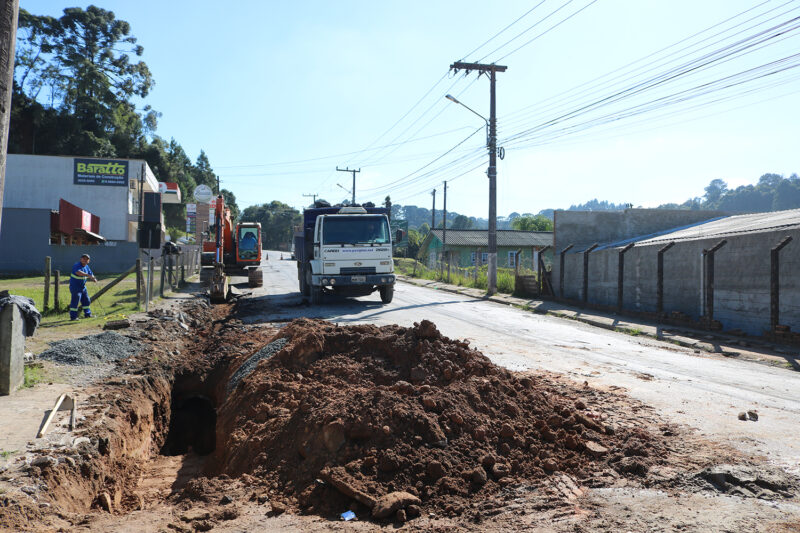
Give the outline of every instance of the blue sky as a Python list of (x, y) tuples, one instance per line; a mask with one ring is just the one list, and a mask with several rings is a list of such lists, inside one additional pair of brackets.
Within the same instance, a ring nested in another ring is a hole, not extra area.
[[(351, 175), (335, 172), (335, 166), (357, 168), (357, 200), (381, 202), (388, 193), (395, 203), (430, 206), (430, 190), (437, 187), (437, 208), (441, 208), (441, 181), (448, 179), (448, 210), (486, 218), (488, 190), (484, 133), (480, 131), (446, 155), (442, 155), (483, 125), (481, 119), (443, 97), (448, 92), (485, 117), (490, 112), (488, 79), (448, 74), (448, 66), (455, 60), (493, 62), (508, 66), (497, 82), (499, 139), (507, 151), (498, 168), (498, 215), (563, 207), (596, 198), (651, 207), (700, 195), (710, 180), (720, 177), (733, 186), (755, 182), (764, 172), (799, 173), (800, 71), (793, 59), (781, 65), (788, 70), (666, 107), (658, 107), (658, 99), (697, 94), (698, 88), (751, 70), (797, 53), (800, 31), (790, 20), (800, 15), (800, 1), (684, 0), (551, 0), (487, 2), (473, 1), (243, 1), (233, 2), (117, 0), (95, 3), (130, 23), (157, 84), (146, 102), (162, 113), (157, 134), (178, 140), (193, 159), (204, 148), (224, 187), (234, 191), (241, 207), (277, 199), (299, 208), (310, 201), (301, 195), (314, 193), (334, 202), (350, 196)], [(697, 58), (783, 23), (784, 33), (740, 54), (696, 70), (615, 104), (539, 130), (537, 138), (522, 133)], [(586, 130), (584, 121), (610, 112), (615, 116), (655, 100), (657, 109)], [(51, 0), (20, 0), (20, 6), (35, 14), (57, 15), (68, 5)], [(527, 12), (515, 24), (480, 48), (485, 42)], [(720, 23), (714, 30), (687, 38)]]

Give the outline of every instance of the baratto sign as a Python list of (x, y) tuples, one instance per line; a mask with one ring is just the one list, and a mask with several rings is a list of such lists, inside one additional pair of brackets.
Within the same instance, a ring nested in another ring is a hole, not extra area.
[(93, 185), (124, 186), (128, 186), (128, 161), (92, 159), (82, 159), (74, 158), (74, 178), (73, 183), (77, 185)]

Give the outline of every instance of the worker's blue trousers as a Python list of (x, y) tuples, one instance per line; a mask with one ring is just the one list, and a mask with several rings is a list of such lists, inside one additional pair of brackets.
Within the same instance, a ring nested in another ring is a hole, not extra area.
[(79, 303), (83, 306), (84, 316), (87, 317), (91, 317), (90, 300), (86, 286), (81, 290), (76, 292), (71, 290), (72, 297), (69, 309), (70, 319), (74, 320), (78, 318)]

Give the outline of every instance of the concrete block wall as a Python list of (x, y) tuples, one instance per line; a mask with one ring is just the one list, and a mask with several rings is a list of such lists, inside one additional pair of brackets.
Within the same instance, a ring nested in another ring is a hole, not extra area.
[[(800, 229), (786, 231), (772, 231), (727, 237), (727, 244), (715, 253), (715, 284), (714, 317), (722, 323), (725, 329), (741, 329), (749, 334), (759, 335), (770, 328), (770, 250), (786, 236), (792, 236), (794, 240), (780, 251), (780, 322), (800, 332), (800, 262)], [(720, 241), (720, 236), (715, 238), (678, 242), (664, 254), (664, 312), (680, 311), (697, 320), (703, 314), (702, 269), (702, 250), (710, 248)], [(625, 254), (624, 290), (623, 307), (628, 310), (653, 312), (657, 311), (657, 251), (667, 243), (644, 246), (635, 246)], [(618, 248), (596, 251), (590, 253), (588, 301), (595, 304), (615, 306), (617, 294)], [(563, 298), (578, 300), (582, 299), (583, 267), (583, 253), (571, 253), (565, 255), (565, 281)], [(557, 256), (554, 265), (554, 280), (558, 291), (560, 260)]]
[(565, 211), (559, 210), (554, 213), (554, 240), (557, 253), (570, 244), (574, 244), (578, 252), (594, 243), (610, 243), (674, 229), (725, 216), (725, 212), (705, 210), (628, 209), (623, 211)]

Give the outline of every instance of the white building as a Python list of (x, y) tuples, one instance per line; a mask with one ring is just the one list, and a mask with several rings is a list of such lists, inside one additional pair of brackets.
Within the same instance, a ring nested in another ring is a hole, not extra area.
[(91, 246), (92, 263), (102, 272), (126, 270), (138, 256), (137, 235), (140, 192), (159, 192), (159, 184), (145, 160), (115, 159), (8, 154), (7, 161), (2, 222), (0, 229), (0, 271), (13, 272), (40, 270), (46, 255), (53, 258), (53, 268), (63, 269), (72, 265), (80, 254), (77, 246), (50, 244), (50, 212), (59, 209), (59, 201), (62, 199), (101, 218), (98, 233), (107, 240), (103, 245)]

